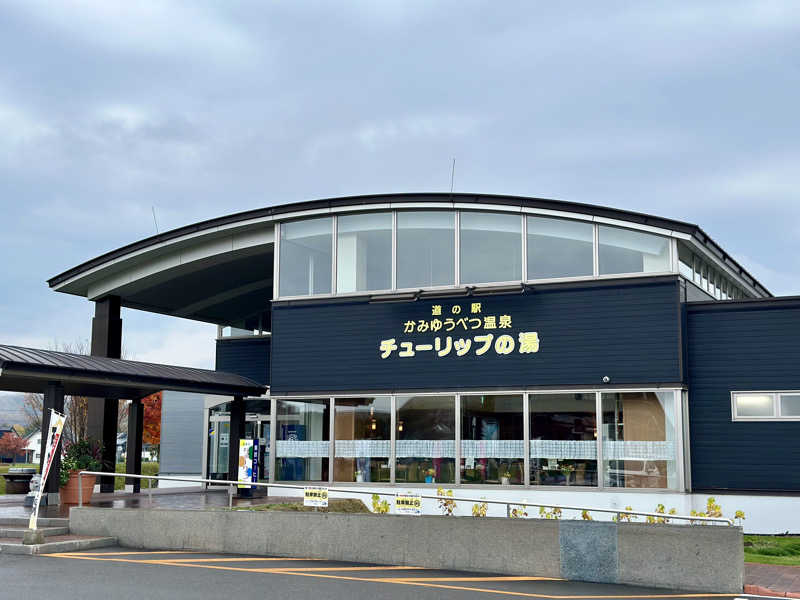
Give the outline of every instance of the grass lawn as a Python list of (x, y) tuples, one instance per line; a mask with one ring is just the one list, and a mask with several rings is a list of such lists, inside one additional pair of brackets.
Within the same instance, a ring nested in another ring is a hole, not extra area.
[[(318, 508), (319, 512), (354, 513), (370, 513), (369, 509), (364, 505), (362, 501), (355, 499), (335, 499), (329, 501), (329, 508)], [(293, 502), (291, 503), (281, 503), (258, 505), (250, 507), (239, 507), (234, 510), (265, 511), (282, 511), (313, 512), (315, 507), (305, 507), (302, 502)]]
[[(152, 475), (157, 476), (159, 473), (159, 462), (142, 462), (142, 475)], [(152, 485), (153, 489), (158, 487), (158, 480), (141, 480), (141, 489), (149, 489)], [(120, 490), (124, 489), (125, 479), (121, 477), (117, 477), (115, 480), (115, 490)], [(127, 472), (125, 463), (116, 463), (116, 473), (125, 473)]]
[[(38, 469), (38, 464), (31, 464), (19, 463), (9, 464), (3, 463), (5, 464), (0, 464), (0, 475), (7, 473), (9, 468), (14, 467), (32, 467)], [(0, 477), (0, 495), (5, 495), (6, 491), (6, 482), (4, 477)]]
[(745, 562), (768, 564), (800, 566), (800, 536), (772, 536), (744, 535)]

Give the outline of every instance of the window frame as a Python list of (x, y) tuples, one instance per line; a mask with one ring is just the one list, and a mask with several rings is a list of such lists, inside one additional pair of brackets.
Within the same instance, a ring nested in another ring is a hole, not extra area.
[[(687, 490), (689, 474), (685, 464), (689, 440), (687, 434), (688, 422), (682, 408), (686, 390), (679, 387), (656, 387), (645, 385), (640, 387), (618, 388), (613, 387), (584, 389), (579, 388), (529, 389), (486, 389), (422, 391), (396, 391), (392, 393), (362, 392), (349, 391), (335, 394), (281, 395), (267, 396), (271, 403), (270, 483), (280, 483), (335, 486), (346, 484), (334, 480), (334, 469), (336, 433), (335, 422), (336, 399), (359, 398), (367, 396), (390, 396), (391, 415), (390, 456), (390, 483), (349, 483), (348, 486), (376, 486), (427, 488), (441, 487), (443, 483), (410, 483), (396, 482), (397, 397), (406, 395), (421, 396), (453, 396), (455, 415), (455, 482), (443, 485), (447, 487), (500, 490), (504, 489), (527, 490), (585, 492), (610, 491), (617, 493), (642, 493), (644, 488), (609, 487), (604, 485), (605, 471), (603, 452), (602, 426), (598, 426), (597, 447), (597, 486), (536, 485), (530, 483), (530, 408), (533, 397), (537, 395), (583, 393), (595, 395), (595, 410), (598, 419), (602, 419), (602, 393), (655, 392), (672, 392), (674, 405), (676, 453), (675, 458), (676, 479), (675, 488), (646, 488), (647, 493), (679, 493)], [(461, 430), (461, 396), (482, 395), (521, 395), (523, 400), (521, 413), (525, 453), (524, 459), (525, 481), (521, 484), (487, 484), (462, 482), (460, 468), (462, 435)], [(301, 402), (326, 399), (329, 403), (329, 481), (286, 481), (276, 479), (277, 437), (277, 405), (279, 400)]]
[[(783, 422), (800, 421), (800, 416), (783, 416), (781, 413), (781, 398), (785, 395), (800, 395), (800, 390), (739, 390), (737, 391), (731, 391), (731, 418), (732, 422)], [(738, 416), (737, 411), (736, 398), (745, 395), (766, 395), (771, 396), (773, 409), (772, 415), (766, 416)]]

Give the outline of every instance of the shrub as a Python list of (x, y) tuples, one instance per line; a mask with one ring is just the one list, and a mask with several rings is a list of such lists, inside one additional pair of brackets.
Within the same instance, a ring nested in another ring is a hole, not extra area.
[(380, 514), (384, 514), (389, 512), (390, 506), (387, 500), (381, 500), (381, 498), (378, 494), (374, 494), (371, 496), (372, 502), (372, 508), (374, 513)]

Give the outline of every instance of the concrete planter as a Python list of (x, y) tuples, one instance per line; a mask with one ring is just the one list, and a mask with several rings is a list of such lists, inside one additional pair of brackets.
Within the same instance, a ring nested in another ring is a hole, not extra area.
[(744, 559), (740, 527), (660, 525), (560, 520), (278, 512), (146, 510), (128, 509), (73, 508), (70, 514), (70, 529), (75, 534), (117, 537), (121, 545), (135, 548), (202, 551), (277, 556), (297, 556), (334, 560), (571, 579), (583, 581), (621, 583), (718, 593), (742, 593)]

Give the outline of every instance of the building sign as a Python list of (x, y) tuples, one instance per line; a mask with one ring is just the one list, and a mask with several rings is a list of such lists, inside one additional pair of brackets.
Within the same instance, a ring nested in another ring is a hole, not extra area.
[(393, 337), (381, 340), (378, 348), (381, 359), (414, 357), (419, 353), (430, 353), (439, 358), (451, 355), (459, 357), (472, 353), (476, 356), (492, 353), (502, 356), (514, 353), (525, 354), (537, 353), (541, 345), (538, 331), (518, 331), (514, 328), (512, 314), (484, 314), (482, 301), (448, 305), (450, 315), (445, 315), (441, 304), (432, 304), (430, 317), (406, 320), (402, 325), (402, 334), (406, 337)]
[(418, 516), (422, 514), (422, 500), (420, 496), (416, 495), (397, 495), (395, 498), (395, 510), (396, 514), (402, 514)]
[(531, 386), (600, 385), (607, 375), (614, 385), (681, 382), (680, 360), (681, 348), (677, 282), (673, 281), (540, 288), (492, 295), (389, 301), (361, 299), (338, 299), (313, 303), (275, 303), (272, 314), (271, 390), (272, 394), (319, 393), (327, 395), (337, 391), (457, 390), (502, 388), (511, 389)]
[(328, 487), (304, 487), (304, 506), (319, 507), (328, 507)]

